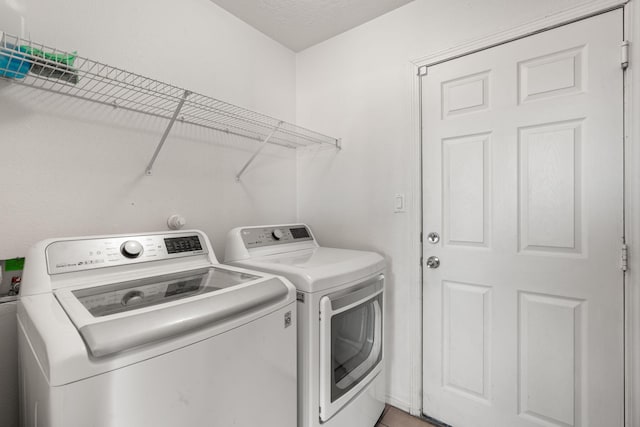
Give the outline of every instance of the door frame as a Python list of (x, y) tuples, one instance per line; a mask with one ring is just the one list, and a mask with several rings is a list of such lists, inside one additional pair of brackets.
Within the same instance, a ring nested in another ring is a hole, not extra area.
[[(415, 338), (410, 353), (411, 366), (410, 403), (409, 411), (416, 416), (422, 415), (422, 266), (422, 172), (421, 75), (430, 66), (526, 37), (596, 15), (620, 8), (624, 8), (624, 38), (631, 43), (630, 59), (640, 62), (640, 45), (632, 42), (640, 39), (640, 5), (631, 0), (595, 0), (513, 28), (470, 40), (455, 46), (410, 60), (407, 71), (410, 87), (411, 158), (416, 160), (411, 163), (411, 191), (414, 195), (410, 221), (414, 231), (410, 243), (418, 265), (411, 273), (410, 300), (415, 302), (409, 311), (411, 334)], [(640, 69), (632, 61), (624, 74), (624, 161), (625, 165), (624, 182), (625, 239), (629, 252), (628, 269), (625, 274), (625, 427), (640, 427), (640, 258), (633, 255), (640, 250), (640, 148), (636, 142), (640, 140), (640, 121), (631, 118), (640, 116)]]

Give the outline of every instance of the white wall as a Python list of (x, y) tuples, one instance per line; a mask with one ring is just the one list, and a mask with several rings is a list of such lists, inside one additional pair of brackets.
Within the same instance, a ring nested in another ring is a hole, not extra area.
[[(295, 155), (287, 150), (275, 149), (258, 158), (238, 185), (233, 178), (256, 146), (238, 138), (232, 139), (177, 123), (154, 167), (153, 177), (143, 174), (167, 122), (30, 90), (0, 81), (0, 181), (2, 188), (0, 205), (0, 259), (23, 255), (30, 244), (46, 237), (159, 230), (166, 229), (166, 218), (173, 213), (183, 213), (190, 226), (207, 231), (221, 259), (225, 232), (236, 225), (295, 220)], [(39, 42), (66, 50), (78, 50), (78, 54), (290, 121), (295, 121), (295, 55), (286, 49), (207, 0), (172, 1), (168, 0), (107, 1), (63, 0), (18, 0), (0, 2), (0, 30), (19, 35), (23, 16), (26, 22), (26, 35)]]
[[(410, 243), (416, 239), (419, 203), (416, 180), (418, 150), (412, 138), (411, 106), (412, 86), (409, 61), (458, 44), (467, 40), (510, 28), (585, 2), (578, 0), (483, 0), (417, 0), (395, 11), (298, 54), (297, 59), (297, 123), (343, 138), (343, 151), (300, 155), (298, 168), (299, 218), (311, 226), (323, 245), (375, 250), (385, 255), (389, 270), (387, 285), (387, 366), (388, 398), (391, 403), (415, 413), (419, 408), (420, 381), (411, 369), (422, 362), (414, 357), (420, 346), (420, 330), (409, 322), (411, 311), (420, 295), (419, 253)], [(409, 208), (407, 213), (393, 213), (395, 193), (406, 193)]]
[[(152, 176), (145, 176), (145, 170), (167, 122), (78, 101), (0, 81), (0, 259), (23, 256), (31, 243), (48, 237), (166, 230), (166, 217), (176, 212), (186, 216), (189, 227), (203, 229), (212, 240), (218, 257), (222, 260), (225, 232), (236, 226), (270, 222), (294, 222), (296, 213), (295, 154), (281, 148), (269, 149), (254, 162), (238, 184), (235, 175), (257, 146), (237, 138), (223, 138), (212, 132), (176, 124), (155, 165)], [(21, 17), (26, 21), (26, 37), (122, 68), (289, 121), (295, 121), (295, 54), (206, 0), (122, 0), (100, 1), (72, 0), (9, 0), (0, 2), (0, 31), (21, 35)], [(15, 427), (14, 399), (15, 339), (15, 323), (2, 321), (0, 351), (0, 426)]]

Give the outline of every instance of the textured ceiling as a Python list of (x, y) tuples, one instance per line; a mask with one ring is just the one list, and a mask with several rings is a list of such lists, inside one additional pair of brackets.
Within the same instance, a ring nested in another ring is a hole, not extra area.
[(278, 42), (297, 52), (357, 26), (406, 4), (414, 0), (211, 0), (216, 4)]

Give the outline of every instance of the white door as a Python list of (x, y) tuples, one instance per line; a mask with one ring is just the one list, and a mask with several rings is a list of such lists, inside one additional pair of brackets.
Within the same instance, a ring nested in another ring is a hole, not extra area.
[[(424, 268), (424, 370), (423, 413), (457, 427), (502, 427), (567, 426), (614, 427), (623, 426), (623, 273), (621, 269), (621, 238), (623, 234), (623, 74), (620, 63), (623, 13), (617, 10), (427, 68), (429, 73), (423, 78), (424, 259), (439, 257), (440, 268)], [(427, 237), (430, 232), (439, 233), (440, 240), (433, 244)]]

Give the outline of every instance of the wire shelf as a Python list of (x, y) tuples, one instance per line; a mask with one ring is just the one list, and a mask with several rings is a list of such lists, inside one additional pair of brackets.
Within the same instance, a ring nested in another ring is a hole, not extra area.
[(299, 126), (210, 97), (80, 56), (5, 33), (0, 32), (0, 79), (39, 89), (170, 120), (170, 124), (164, 134), (161, 146), (175, 120), (185, 123), (284, 147), (295, 148), (312, 145), (329, 145), (340, 148), (339, 140)]

